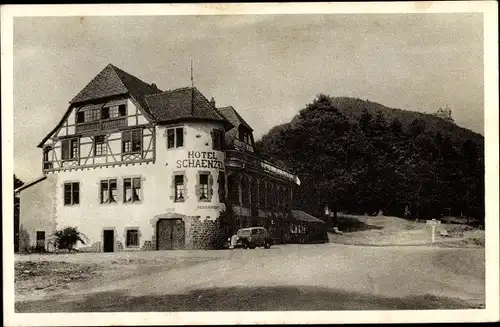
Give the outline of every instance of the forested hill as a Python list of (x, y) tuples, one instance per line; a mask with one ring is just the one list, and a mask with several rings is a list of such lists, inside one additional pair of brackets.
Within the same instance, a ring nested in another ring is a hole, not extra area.
[(481, 135), (447, 122), (431, 115), (389, 108), (367, 101), (349, 98), (333, 98), (320, 94), (312, 103), (308, 105), (289, 123), (273, 127), (256, 145), (256, 149), (263, 157), (297, 174), (303, 182), (295, 198), (296, 207), (320, 216), (325, 205), (340, 211), (363, 214), (383, 211), (387, 214), (399, 216), (438, 217), (442, 215), (466, 215), (484, 220), (484, 139)]
[(356, 98), (344, 97), (330, 97), (332, 105), (336, 107), (339, 111), (346, 115), (349, 120), (354, 123), (358, 121), (365, 110), (369, 111), (373, 116), (379, 112), (383, 115), (386, 120), (390, 121), (397, 118), (402, 124), (404, 128), (408, 128), (411, 123), (416, 119), (424, 122), (428, 131), (439, 132), (443, 135), (448, 135), (455, 141), (459, 140), (470, 139), (478, 142), (482, 141), (483, 136), (465, 128), (460, 127), (455, 124), (429, 114), (418, 112), (386, 107), (378, 103), (373, 102)]

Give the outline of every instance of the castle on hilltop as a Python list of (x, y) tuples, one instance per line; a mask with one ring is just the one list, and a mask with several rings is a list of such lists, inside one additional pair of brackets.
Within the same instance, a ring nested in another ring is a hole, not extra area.
[(447, 104), (445, 108), (446, 109), (439, 108), (433, 115), (440, 118), (450, 122), (454, 123), (454, 121), (452, 117), (451, 110)]

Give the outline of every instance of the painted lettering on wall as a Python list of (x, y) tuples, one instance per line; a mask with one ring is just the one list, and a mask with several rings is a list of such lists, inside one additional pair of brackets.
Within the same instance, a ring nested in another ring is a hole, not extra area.
[(192, 151), (188, 151), (188, 154), (186, 159), (177, 160), (176, 164), (177, 168), (208, 168), (215, 169), (224, 170), (224, 166), (222, 161), (218, 160), (215, 152)]

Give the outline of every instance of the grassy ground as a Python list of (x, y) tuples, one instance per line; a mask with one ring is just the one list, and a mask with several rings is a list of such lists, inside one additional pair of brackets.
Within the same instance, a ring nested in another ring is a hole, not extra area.
[[(418, 222), (395, 217), (379, 216), (353, 216), (341, 215), (336, 223), (344, 234), (329, 233), (329, 241), (335, 243), (358, 245), (430, 245), (432, 242), (432, 227), (424, 222)], [(435, 239), (435, 246), (450, 247), (468, 247), (477, 248), (484, 247), (484, 231), (462, 224), (443, 224), (436, 226)], [(450, 236), (440, 236), (440, 232), (446, 230)]]

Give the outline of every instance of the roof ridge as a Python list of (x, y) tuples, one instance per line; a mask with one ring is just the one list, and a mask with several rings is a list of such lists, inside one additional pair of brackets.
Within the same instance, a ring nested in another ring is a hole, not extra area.
[(73, 103), (87, 88), (89, 86), (95, 81), (99, 78), (108, 70), (112, 70), (119, 80), (122, 86), (126, 89), (127, 89), (119, 75), (116, 73), (115, 68), (118, 68), (110, 63), (95, 76), (74, 96), (70, 102), (71, 103)]
[[(127, 75), (127, 77), (131, 78), (140, 82), (146, 85), (152, 89), (154, 89), (153, 85), (150, 83), (146, 82), (143, 80), (134, 75), (133, 75), (114, 65), (110, 63), (110, 64), (107, 65), (110, 66), (115, 70), (115, 74), (117, 72), (122, 74)], [(123, 81), (122, 77), (118, 74), (117, 74), (125, 88), (129, 89), (128, 88)], [(157, 88), (158, 91), (162, 92), (163, 91)]]
[(216, 107), (195, 87), (192, 87), (192, 89), (200, 95), (214, 112), (221, 118), (224, 120), (228, 120), (224, 117), (224, 115), (219, 112)]
[(191, 87), (180, 87), (182, 88), (178, 88), (170, 90), (165, 90), (154, 94), (150, 94), (144, 96), (146, 97), (151, 97), (161, 95), (163, 94), (176, 92), (185, 91), (191, 89)]

